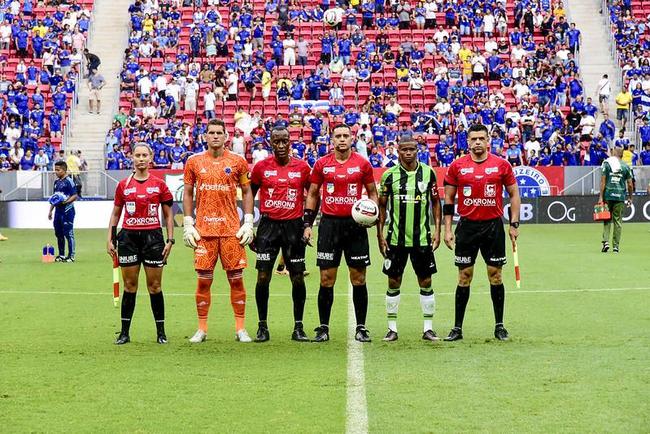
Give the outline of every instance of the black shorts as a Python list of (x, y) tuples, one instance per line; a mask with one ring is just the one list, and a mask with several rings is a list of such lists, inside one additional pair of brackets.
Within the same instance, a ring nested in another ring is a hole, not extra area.
[(163, 259), (163, 251), (165, 247), (165, 243), (161, 229), (141, 230), (122, 229), (117, 235), (118, 247), (118, 257), (120, 266), (132, 266), (142, 264), (147, 267), (157, 268), (165, 265)]
[(323, 215), (319, 226), (317, 248), (317, 266), (323, 269), (339, 267), (342, 255), (344, 252), (347, 265), (354, 268), (363, 268), (370, 265), (368, 236), (367, 229), (359, 225), (350, 217), (335, 217)]
[(455, 232), (456, 241), (455, 248), (455, 265), (461, 268), (465, 268), (474, 265), (479, 251), (487, 265), (494, 266), (502, 266), (506, 264), (505, 239), (505, 233), (502, 222), (500, 218), (482, 221), (474, 221), (461, 218), (456, 227)]
[(259, 223), (255, 240), (255, 250), (257, 259), (256, 264), (256, 269), (268, 271), (272, 270), (278, 254), (281, 248), (287, 271), (292, 272), (301, 273), (305, 271), (305, 244), (302, 239), (304, 229), (302, 218), (291, 220), (273, 220), (266, 217), (262, 216)]
[(389, 246), (382, 270), (384, 274), (390, 277), (399, 277), (403, 275), (407, 262), (410, 255), (411, 264), (416, 275), (419, 279), (430, 277), (437, 272), (434, 254), (432, 246), (416, 247), (407, 247)]

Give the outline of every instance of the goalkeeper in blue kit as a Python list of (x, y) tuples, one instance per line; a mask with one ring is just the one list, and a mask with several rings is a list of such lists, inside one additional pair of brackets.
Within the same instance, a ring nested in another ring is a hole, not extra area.
[[(74, 262), (75, 258), (75, 242), (73, 225), (75, 216), (75, 211), (73, 202), (78, 198), (77, 189), (72, 177), (67, 174), (67, 164), (62, 161), (57, 161), (54, 166), (55, 174), (57, 178), (54, 183), (54, 194), (49, 198), (50, 207), (48, 219), (53, 221), (54, 229), (58, 247), (58, 255), (55, 259), (56, 262)], [(68, 256), (65, 255), (65, 250), (66, 240), (68, 247)]]

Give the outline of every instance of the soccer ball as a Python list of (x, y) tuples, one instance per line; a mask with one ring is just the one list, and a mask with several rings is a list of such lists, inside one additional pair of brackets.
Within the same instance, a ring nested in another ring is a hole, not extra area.
[(54, 206), (56, 206), (67, 200), (67, 196), (64, 194), (60, 192), (55, 192), (49, 199), (49, 203)]
[(323, 19), (326, 24), (333, 27), (337, 24), (337, 14), (335, 10), (329, 9), (324, 14)]
[(355, 202), (352, 208), (352, 217), (356, 223), (362, 226), (366, 227), (370, 227), (374, 225), (377, 221), (379, 216), (379, 211), (378, 207), (376, 203), (370, 199), (366, 198), (362, 198)]

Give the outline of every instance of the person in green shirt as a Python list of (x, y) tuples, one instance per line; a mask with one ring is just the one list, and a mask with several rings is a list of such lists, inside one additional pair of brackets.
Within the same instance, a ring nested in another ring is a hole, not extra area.
[[(434, 252), (440, 244), (441, 218), (441, 208), (435, 172), (431, 167), (417, 161), (417, 145), (415, 141), (401, 141), (398, 147), (399, 164), (390, 168), (382, 175), (379, 199), (378, 245), (381, 253), (384, 258), (383, 271), (388, 277), (388, 289), (386, 295), (386, 306), (389, 329), (383, 341), (394, 341), (398, 340), (397, 327), (397, 315), (400, 299), (400, 289), (405, 268), (409, 256), (420, 287), (420, 301), (424, 319), (423, 340), (434, 341), (439, 340), (432, 326), (432, 320), (435, 309), (435, 298), (430, 279), (436, 271)], [(387, 227), (387, 233), (384, 237), (384, 227)]]
[(609, 242), (612, 223), (614, 227), (613, 234), (613, 252), (618, 253), (621, 236), (622, 227), (623, 211), (625, 205), (631, 206), (631, 198), (634, 191), (632, 177), (632, 171), (630, 167), (621, 160), (623, 149), (622, 147), (614, 147), (611, 152), (612, 156), (606, 159), (601, 166), (601, 176), (599, 202), (603, 202), (607, 203), (611, 216), (610, 220), (604, 221), (602, 240), (602, 252), (605, 253), (609, 251)]

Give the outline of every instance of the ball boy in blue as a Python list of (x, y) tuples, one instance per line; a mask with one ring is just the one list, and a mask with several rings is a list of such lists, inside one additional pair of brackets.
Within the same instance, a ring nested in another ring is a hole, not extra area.
[[(76, 187), (72, 177), (67, 174), (67, 164), (62, 161), (57, 161), (54, 166), (55, 174), (57, 178), (54, 183), (54, 195), (61, 195), (66, 198), (58, 203), (58, 201), (50, 202), (49, 220), (53, 220), (54, 229), (57, 240), (59, 254), (55, 259), (56, 262), (74, 262), (75, 254), (75, 240), (73, 227), (75, 214), (74, 203), (78, 196)], [(65, 255), (65, 248), (66, 240), (68, 245), (68, 256)]]

